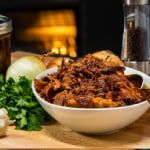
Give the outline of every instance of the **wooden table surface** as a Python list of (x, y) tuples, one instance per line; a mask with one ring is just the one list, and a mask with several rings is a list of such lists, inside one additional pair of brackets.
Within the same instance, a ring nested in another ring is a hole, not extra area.
[[(7, 136), (0, 139), (0, 148), (10, 149), (11, 148), (23, 148), (28, 149), (34, 148), (59, 149), (96, 149), (103, 148), (101, 149), (115, 148), (113, 149), (120, 148), (126, 149), (137, 148), (150, 148), (150, 110), (144, 114), (140, 119), (131, 125), (124, 129), (123, 129), (116, 133), (109, 135), (104, 135), (90, 136), (77, 133), (53, 120), (43, 127), (42, 131), (34, 131), (30, 132), (18, 130), (17, 129), (16, 131), (14, 126), (10, 126), (8, 129)], [(12, 59), (13, 61), (20, 57), (25, 55), (29, 55), (30, 54), (20, 52), (16, 52), (12, 54)]]

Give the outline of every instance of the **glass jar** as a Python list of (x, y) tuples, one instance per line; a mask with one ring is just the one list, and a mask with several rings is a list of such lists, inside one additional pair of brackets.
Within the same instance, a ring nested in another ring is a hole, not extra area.
[(124, 3), (124, 30), (122, 48), (122, 52), (121, 57), (124, 61), (127, 66), (137, 69), (144, 72), (148, 74), (150, 74), (150, 8), (149, 1), (147, 0), (125, 0)]
[(0, 74), (3, 74), (5, 77), (7, 69), (9, 66), (11, 62), (11, 37), (12, 27), (12, 23), (10, 19), (8, 17), (0, 15)]

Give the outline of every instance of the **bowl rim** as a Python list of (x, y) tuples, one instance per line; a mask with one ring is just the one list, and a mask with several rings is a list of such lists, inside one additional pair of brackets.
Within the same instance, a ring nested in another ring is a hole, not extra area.
[[(141, 105), (147, 105), (145, 104), (149, 105), (150, 108), (150, 103), (146, 100), (143, 101), (135, 104), (124, 106), (115, 107), (99, 108), (80, 108), (72, 107), (62, 106), (54, 104), (51, 103), (47, 101), (38, 94), (35, 88), (34, 81), (34, 79), (38, 79), (47, 74), (51, 74), (49, 72), (53, 70), (54, 70), (55, 73), (56, 69), (58, 69), (58, 67), (55, 67), (48, 69), (38, 74), (32, 81), (32, 88), (33, 94), (34, 94), (38, 101), (40, 101), (45, 104), (51, 107), (53, 107), (67, 110), (82, 111), (105, 111), (118, 110), (122, 109), (121, 110), (134, 107), (137, 107)], [(149, 78), (150, 81), (150, 77), (142, 72), (135, 69), (129, 67), (125, 67), (127, 70), (131, 71), (135, 71), (141, 75), (145, 77), (143, 78)]]

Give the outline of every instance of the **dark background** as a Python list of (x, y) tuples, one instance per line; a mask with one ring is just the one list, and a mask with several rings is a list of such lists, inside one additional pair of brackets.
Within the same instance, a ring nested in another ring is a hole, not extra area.
[[(77, 15), (78, 29), (78, 36), (77, 40), (78, 48), (78, 54), (81, 55), (98, 50), (103, 49), (108, 49), (119, 55), (120, 55), (121, 51), (122, 36), (123, 30), (123, 4), (122, 0), (1, 0), (0, 8), (0, 12), (1, 14), (10, 13), (14, 11), (18, 11), (18, 13), (21, 11), (34, 11), (43, 10), (64, 9), (74, 9)], [(15, 46), (13, 46), (13, 50), (15, 50)], [(12, 44), (14, 44), (14, 38)], [(25, 21), (29, 21), (31, 20), (27, 20)]]
[(83, 22), (85, 31), (84, 40), (87, 41), (83, 43), (86, 45), (82, 46), (87, 50), (103, 49), (107, 49), (111, 50), (115, 53), (119, 55), (120, 55), (121, 51), (122, 40), (123, 26), (123, 5), (122, 0), (87, 0), (85, 3), (85, 12), (84, 17), (85, 15), (85, 19)]

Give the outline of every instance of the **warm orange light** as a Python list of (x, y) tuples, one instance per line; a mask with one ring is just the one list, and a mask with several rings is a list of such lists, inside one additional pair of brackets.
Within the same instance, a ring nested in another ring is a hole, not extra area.
[(75, 48), (69, 48), (68, 52), (69, 50), (69, 56), (73, 57), (77, 57), (77, 52), (76, 54)]
[(58, 48), (51, 48), (51, 52), (55, 54), (59, 54), (59, 52)]
[(33, 23), (30, 27), (23, 30), (18, 31), (18, 35), (17, 33), (18, 39), (21, 35), (22, 38), (21, 39), (28, 42), (40, 42), (43, 47), (43, 48), (56, 54), (67, 55), (71, 56), (72, 57), (76, 57), (77, 55), (77, 47), (76, 43), (77, 31), (75, 16), (74, 12), (71, 10), (61, 10), (59, 11), (43, 11), (39, 12), (34, 21), (34, 25)]
[(61, 46), (63, 47), (60, 47), (60, 54), (63, 55), (67, 55), (68, 54), (67, 49), (65, 46)]

